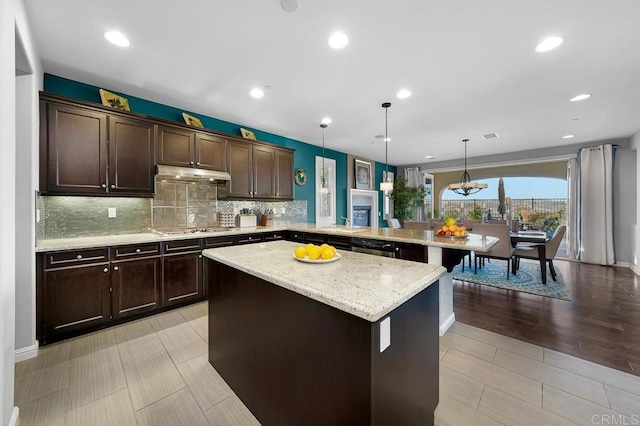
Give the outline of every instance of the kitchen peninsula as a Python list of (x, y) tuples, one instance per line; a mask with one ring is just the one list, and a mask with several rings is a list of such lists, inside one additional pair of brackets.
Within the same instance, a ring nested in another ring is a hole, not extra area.
[(320, 264), (301, 263), (292, 256), (297, 243), (284, 241), (204, 250), (209, 290), (209, 360), (262, 424), (433, 424), (433, 414), (438, 402), (438, 281), (446, 272), (445, 267), (340, 250), (342, 258), (335, 262)]

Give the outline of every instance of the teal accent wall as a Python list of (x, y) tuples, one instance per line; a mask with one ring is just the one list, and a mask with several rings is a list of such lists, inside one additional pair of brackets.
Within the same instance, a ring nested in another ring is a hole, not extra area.
[[(186, 112), (200, 118), (205, 128), (222, 133), (236, 136), (240, 136), (240, 126), (252, 130), (258, 140), (294, 149), (294, 169), (303, 168), (307, 170), (307, 183), (303, 186), (295, 186), (294, 199), (307, 201), (307, 219), (309, 223), (315, 223), (315, 193), (317, 186), (315, 180), (315, 156), (322, 156), (322, 148), (311, 144), (277, 135), (246, 126), (233, 123), (200, 114), (194, 111), (189, 111), (135, 97), (130, 95), (105, 88), (128, 99), (131, 111), (184, 124), (182, 112)], [(44, 78), (44, 92), (90, 102), (101, 103), (99, 92), (99, 87), (45, 73)], [(347, 214), (347, 154), (338, 151), (327, 149), (325, 153), (326, 158), (333, 158), (336, 162), (336, 212), (339, 224), (344, 222), (339, 219)], [(376, 188), (381, 179), (385, 164), (375, 162), (375, 180)], [(379, 198), (380, 211), (382, 211), (382, 194)], [(389, 166), (390, 171), (396, 172), (396, 167)], [(385, 221), (381, 221), (380, 226), (386, 226)]]

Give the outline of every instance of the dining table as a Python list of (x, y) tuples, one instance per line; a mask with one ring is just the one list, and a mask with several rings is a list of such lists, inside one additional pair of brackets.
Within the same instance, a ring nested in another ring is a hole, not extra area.
[(537, 248), (540, 265), (542, 283), (547, 285), (546, 268), (546, 242), (550, 239), (544, 231), (519, 231), (511, 233), (511, 243), (514, 248), (519, 243), (527, 243), (536, 247)]

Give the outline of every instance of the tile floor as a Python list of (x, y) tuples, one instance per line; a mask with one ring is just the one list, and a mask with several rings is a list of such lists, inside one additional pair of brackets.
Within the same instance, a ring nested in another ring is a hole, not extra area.
[[(37, 358), (16, 364), (15, 400), (20, 409), (19, 425), (118, 425), (256, 425), (257, 421), (207, 361), (207, 306), (204, 302), (42, 348)], [(440, 403), (436, 412), (436, 425), (543, 425), (640, 424), (640, 377), (635, 376), (457, 322), (440, 341)]]

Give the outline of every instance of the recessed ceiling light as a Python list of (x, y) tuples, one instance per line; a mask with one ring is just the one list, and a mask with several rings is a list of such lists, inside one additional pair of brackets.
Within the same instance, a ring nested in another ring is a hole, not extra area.
[(571, 134), (569, 134), (562, 137), (564, 139), (570, 139), (575, 137), (575, 135)]
[(117, 31), (109, 31), (104, 33), (104, 37), (111, 43), (120, 47), (128, 47), (130, 44), (129, 40), (121, 33)]
[(494, 138), (498, 138), (499, 136), (498, 134), (494, 132), (495, 133), (490, 133), (482, 135), (483, 139), (487, 140), (490, 139)]
[(430, 155), (428, 155), (423, 158), (427, 159), (433, 159), (434, 157)]
[(327, 125), (332, 123), (332, 119), (328, 117), (326, 117), (321, 120), (322, 125), (323, 124), (326, 124)]
[(401, 99), (405, 99), (411, 96), (411, 92), (409, 90), (405, 89), (401, 89), (397, 94), (397, 98)]
[(264, 92), (262, 89), (258, 88), (255, 88), (250, 91), (250, 95), (255, 98), (259, 99), (264, 97)]
[(330, 46), (334, 49), (341, 49), (345, 47), (348, 43), (349, 41), (347, 35), (341, 32), (334, 32), (336, 33), (332, 34), (328, 41)]
[(556, 48), (563, 43), (564, 39), (558, 36), (553, 36), (545, 39), (536, 46), (535, 51), (538, 52), (546, 52), (552, 50)]
[(300, 1), (298, 0), (281, 0), (281, 8), (285, 11), (289, 13), (294, 13), (298, 11), (301, 5)]
[(591, 97), (591, 94), (580, 94), (570, 99), (571, 102), (581, 101), (587, 99)]

